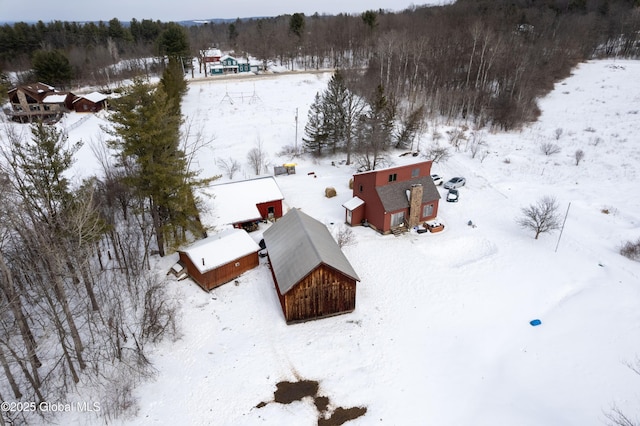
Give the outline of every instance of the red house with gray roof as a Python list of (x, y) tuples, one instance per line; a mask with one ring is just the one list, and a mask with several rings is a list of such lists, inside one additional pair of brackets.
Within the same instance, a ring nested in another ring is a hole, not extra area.
[(358, 173), (353, 176), (353, 198), (343, 204), (345, 211), (345, 221), (350, 225), (354, 226), (363, 224), (371, 227), (382, 233), (387, 233), (414, 227), (425, 221), (433, 219), (437, 216), (440, 195), (431, 177), (432, 160), (408, 165)]

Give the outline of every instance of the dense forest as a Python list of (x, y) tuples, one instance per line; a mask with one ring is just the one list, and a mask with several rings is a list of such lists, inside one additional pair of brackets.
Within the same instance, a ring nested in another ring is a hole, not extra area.
[[(234, 22), (197, 25), (183, 28), (189, 39), (183, 55), (199, 58), (204, 49), (214, 46), (239, 56), (249, 55), (299, 68), (333, 68), (366, 70), (366, 78), (350, 79), (346, 73), (347, 85), (362, 95), (372, 95), (380, 83), (391, 100), (406, 100), (412, 105), (423, 105), (426, 111), (450, 117), (469, 117), (477, 124), (489, 124), (508, 129), (534, 119), (539, 114), (534, 100), (547, 91), (579, 61), (601, 56), (637, 57), (640, 52), (640, 14), (638, 0), (548, 0), (492, 1), (460, 0), (451, 5), (436, 7), (413, 7), (402, 12), (366, 11), (359, 16), (347, 15), (328, 16), (295, 14), (261, 19), (239, 19)], [(113, 19), (108, 22), (89, 23), (59, 22), (29, 24), (17, 23), (0, 27), (0, 71), (18, 71), (21, 80), (32, 80), (33, 61), (41, 50), (61, 52), (70, 64), (69, 83), (107, 86), (109, 82), (144, 72), (155, 72), (143, 58), (157, 57), (163, 54), (163, 35), (175, 29), (175, 24), (148, 20), (133, 20), (127, 24)], [(112, 67), (123, 60), (128, 60), (125, 67)]]
[[(122, 78), (133, 78), (133, 86), (119, 89), (123, 96), (112, 104), (111, 123), (95, 153), (103, 166), (99, 176), (88, 178), (75, 188), (65, 177), (79, 144), (68, 144), (64, 132), (37, 122), (25, 127), (5, 126), (0, 143), (0, 363), (0, 400), (53, 401), (78, 388), (102, 403), (100, 415), (107, 421), (135, 413), (134, 387), (155, 372), (146, 357), (148, 345), (177, 334), (176, 308), (165, 296), (162, 278), (152, 274), (152, 259), (206, 233), (198, 217), (199, 202), (193, 188), (209, 183), (189, 171), (189, 157), (203, 142), (202, 135), (188, 135), (180, 103), (187, 88), (183, 70), (209, 46), (297, 69), (337, 69), (325, 92), (318, 94), (309, 112), (305, 134), (305, 150), (314, 155), (343, 152), (363, 169), (374, 169), (384, 162), (384, 151), (391, 147), (409, 149), (426, 116), (463, 121), (474, 126), (513, 129), (538, 118), (537, 99), (545, 94), (579, 62), (596, 57), (640, 57), (640, 0), (459, 0), (450, 6), (414, 7), (398, 13), (370, 10), (359, 15), (307, 16), (300, 14), (188, 26), (149, 20), (122, 23), (116, 19), (95, 23), (58, 22), (18, 23), (0, 26), (0, 71), (3, 87), (40, 80), (63, 87), (90, 85), (109, 90)], [(0, 422), (21, 422), (51, 413), (6, 412)], [(151, 73), (162, 77), (155, 87), (143, 78)]]

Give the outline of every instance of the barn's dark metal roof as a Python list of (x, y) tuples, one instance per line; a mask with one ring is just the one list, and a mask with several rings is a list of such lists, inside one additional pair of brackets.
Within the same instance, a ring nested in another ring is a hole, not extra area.
[(285, 294), (306, 276), (320, 265), (325, 264), (358, 281), (361, 281), (355, 271), (324, 224), (297, 209), (292, 209), (263, 233), (276, 282), (281, 294)]
[(387, 184), (383, 186), (376, 187), (376, 190), (386, 212), (392, 212), (403, 209), (409, 208), (409, 201), (405, 192), (410, 189), (413, 184), (421, 184), (423, 188), (422, 204), (441, 199), (440, 194), (433, 182), (431, 176), (425, 176), (403, 181)]

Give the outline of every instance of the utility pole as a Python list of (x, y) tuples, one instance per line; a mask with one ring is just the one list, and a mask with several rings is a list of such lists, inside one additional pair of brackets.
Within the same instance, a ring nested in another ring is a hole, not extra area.
[(555, 250), (555, 252), (557, 252), (560, 241), (565, 225), (568, 215), (571, 204), (571, 202), (569, 202), (565, 216), (560, 232), (559, 236)]
[(298, 108), (296, 108), (295, 119), (295, 134), (294, 147), (294, 151), (296, 155), (298, 154), (297, 149), (297, 142), (298, 124)]

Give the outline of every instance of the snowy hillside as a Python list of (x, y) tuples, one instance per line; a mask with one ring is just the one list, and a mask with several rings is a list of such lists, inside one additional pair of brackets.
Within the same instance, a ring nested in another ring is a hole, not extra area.
[[(206, 293), (188, 280), (170, 284), (182, 308), (182, 339), (161, 344), (152, 356), (158, 378), (137, 388), (141, 411), (125, 424), (317, 425), (319, 410), (311, 395), (286, 405), (273, 401), (277, 382), (318, 381), (317, 395), (328, 397), (327, 416), (337, 408), (367, 408), (348, 425), (599, 425), (614, 405), (640, 418), (640, 378), (625, 365), (640, 356), (640, 265), (617, 254), (621, 243), (640, 237), (640, 140), (640, 61), (599, 61), (582, 64), (541, 103), (541, 120), (519, 132), (482, 134), (489, 152), (482, 162), (463, 148), (444, 164), (434, 164), (433, 171), (448, 178), (459, 175), (468, 178), (458, 203), (441, 202), (439, 218), (447, 227), (439, 234), (409, 233), (399, 237), (383, 236), (365, 227), (353, 228), (357, 241), (343, 250), (362, 280), (358, 287), (355, 313), (290, 326), (286, 326), (266, 261), (234, 282)], [(287, 145), (300, 145), (308, 108), (317, 92), (325, 90), (329, 73), (283, 75), (279, 77), (192, 82), (182, 108), (194, 131), (200, 131), (212, 143), (198, 152), (195, 164), (207, 176), (224, 173), (216, 165), (216, 160), (235, 158), (243, 167), (234, 180), (254, 177), (245, 153), (261, 142), (273, 165), (296, 161), (298, 174), (276, 177), (288, 208), (299, 208), (334, 229), (344, 223), (343, 203), (352, 197), (347, 184), (355, 169), (340, 164), (343, 158), (294, 158), (282, 153)], [(543, 234), (538, 241), (515, 223), (521, 209), (547, 194), (556, 197), (563, 215), (571, 203), (564, 233), (556, 251), (559, 233)], [(102, 119), (93, 117), (69, 132), (71, 139), (96, 140)], [(434, 132), (442, 133), (445, 145), (447, 126), (431, 122), (419, 146), (430, 145)], [(87, 143), (76, 171), (81, 175), (93, 166)], [(547, 142), (560, 145), (561, 153), (544, 156), (538, 145)], [(390, 157), (397, 166), (417, 159), (396, 152)], [(158, 267), (167, 270), (178, 257), (160, 260)], [(324, 188), (334, 186), (339, 196), (325, 199)], [(576, 166), (574, 152), (582, 148), (585, 159)], [(227, 208), (210, 199), (211, 211)], [(543, 321), (537, 328), (528, 324), (533, 318)], [(93, 423), (95, 418), (79, 417), (80, 422)]]

